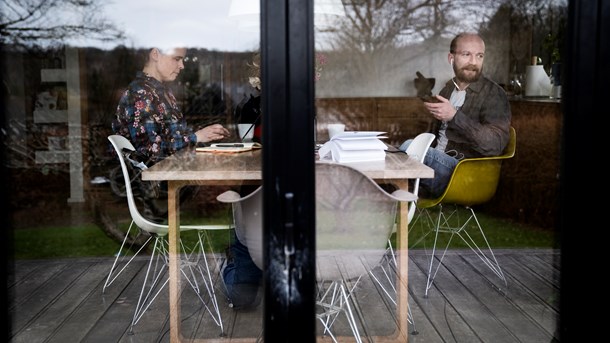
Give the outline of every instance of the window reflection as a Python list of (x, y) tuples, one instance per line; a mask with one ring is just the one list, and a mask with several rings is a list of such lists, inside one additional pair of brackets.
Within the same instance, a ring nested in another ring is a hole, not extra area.
[[(3, 109), (2, 137), (5, 154), (4, 165), (9, 173), (9, 213), (15, 229), (44, 228), (49, 217), (54, 217), (53, 224), (71, 226), (92, 222), (118, 243), (122, 239), (96, 217), (101, 214), (117, 220), (123, 213), (104, 213), (119, 197), (112, 185), (116, 160), (106, 140), (121, 91), (140, 68), (138, 54), (151, 47), (184, 46), (188, 48), (184, 70), (172, 87), (182, 110), (195, 128), (219, 122), (232, 129), (238, 139), (235, 124), (246, 121), (256, 121), (256, 117), (242, 118), (244, 106), (256, 107), (259, 90), (250, 82), (260, 43), (257, 12), (236, 1), (163, 1), (96, 2), (76, 8), (71, 3), (40, 1), (39, 15), (52, 21), (21, 21), (8, 26), (0, 25), (2, 51)], [(517, 1), (421, 1), (317, 0), (315, 4), (315, 75), (318, 143), (328, 140), (327, 123), (343, 122), (348, 130), (371, 130), (388, 132), (388, 143), (395, 145), (426, 130), (429, 124), (416, 97), (420, 80), (431, 86), (429, 90), (435, 95), (453, 75), (447, 60), (449, 41), (458, 31), (471, 30), (480, 32), (486, 37), (485, 74), (500, 84), (513, 96), (511, 104), (516, 125), (524, 129), (522, 149), (531, 148), (531, 160), (519, 160), (519, 167), (509, 165), (493, 214), (547, 230), (556, 227), (557, 201), (558, 187), (558, 154), (561, 113), (557, 99), (525, 99), (522, 92), (526, 68), (537, 55), (548, 74), (561, 59), (567, 3), (562, 0)], [(518, 186), (524, 172), (538, 169), (541, 160), (546, 167), (536, 173), (539, 178), (531, 188)], [(8, 14), (7, 8), (19, 9), (14, 13), (25, 13), (27, 2), (10, 0), (0, 4), (1, 13)], [(193, 208), (194, 216), (204, 216), (225, 210), (219, 204), (204, 208)], [(29, 251), (15, 251), (17, 255), (44, 259), (31, 246)], [(546, 137), (546, 144), (540, 145), (530, 137)], [(199, 193), (202, 198), (209, 201), (210, 194)], [(116, 251), (112, 248), (105, 252), (110, 255)], [(246, 1), (248, 6), (259, 1)]]

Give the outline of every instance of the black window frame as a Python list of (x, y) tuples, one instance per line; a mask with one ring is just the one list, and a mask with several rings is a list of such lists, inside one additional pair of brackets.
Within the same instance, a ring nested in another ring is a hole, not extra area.
[(269, 342), (315, 342), (315, 211), (314, 98), (313, 63), (314, 57), (313, 0), (261, 0), (261, 57), (263, 133), (263, 216), (264, 257), (267, 268), (264, 272), (264, 341)]

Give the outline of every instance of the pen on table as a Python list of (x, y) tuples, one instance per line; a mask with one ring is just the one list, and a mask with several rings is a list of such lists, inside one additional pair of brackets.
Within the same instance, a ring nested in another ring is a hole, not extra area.
[(235, 143), (231, 144), (216, 144), (217, 147), (244, 147), (244, 145), (240, 143)]

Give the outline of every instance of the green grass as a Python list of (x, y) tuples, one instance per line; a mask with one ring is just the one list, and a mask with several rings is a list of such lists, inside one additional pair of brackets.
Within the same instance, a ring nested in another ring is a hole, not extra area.
[(97, 256), (111, 256), (117, 252), (120, 245), (107, 236), (101, 229), (91, 224), (80, 227), (56, 227), (29, 229), (21, 229), (13, 231), (13, 255), (15, 259), (42, 259), (72, 257)]
[[(555, 234), (552, 230), (546, 230), (518, 223), (508, 219), (490, 216), (475, 210), (476, 215), (489, 243), (492, 248), (555, 248), (557, 245)], [(429, 225), (418, 212), (409, 227), (409, 246), (411, 249), (426, 248), (432, 248), (434, 241), (434, 234), (430, 232)], [(469, 211), (463, 208), (459, 208), (457, 215), (452, 216), (450, 220), (451, 226), (457, 226), (468, 218)], [(479, 246), (483, 241), (475, 222), (472, 219), (468, 224), (467, 231)], [(454, 248), (468, 248), (468, 246), (455, 234), (449, 247)], [(439, 233), (437, 246), (445, 246), (451, 236), (449, 233)], [(438, 211), (430, 211), (430, 218), (436, 219), (438, 215)], [(445, 214), (449, 210), (445, 208)]]
[[(114, 256), (120, 247), (120, 243), (116, 242), (105, 234), (100, 228), (93, 224), (89, 224), (79, 227), (55, 227), (15, 230), (13, 236), (14, 246), (13, 255), (15, 259), (41, 259), (110, 256)], [(556, 242), (554, 232), (516, 223), (510, 220), (492, 217), (481, 213), (476, 213), (492, 248), (556, 248)], [(414, 220), (409, 228), (410, 233), (409, 240), (411, 248), (431, 248), (434, 238), (433, 234), (427, 235), (420, 243), (412, 245), (417, 241), (428, 231), (422, 220)], [(222, 252), (229, 244), (229, 231), (223, 230), (210, 233), (210, 240), (213, 246), (213, 251)], [(187, 245), (193, 243), (196, 237), (194, 232), (185, 232), (180, 235)], [(451, 248), (463, 248), (467, 247), (458, 237), (454, 237)], [(439, 237), (439, 244), (446, 243), (450, 235), (442, 233)], [(121, 226), (126, 232), (128, 223)], [(462, 209), (459, 216), (464, 217), (465, 213)], [(475, 240), (480, 240), (479, 236), (474, 234)], [(475, 232), (470, 226), (469, 233)], [(189, 219), (184, 217), (185, 222)]]
[[(107, 236), (100, 228), (93, 224), (88, 224), (81, 227), (55, 227), (31, 229), (20, 229), (13, 232), (13, 259), (41, 259), (87, 257), (95, 257), (114, 256), (120, 248), (120, 243)], [(212, 245), (212, 251), (221, 252), (228, 246), (230, 237), (228, 229), (209, 233), (208, 237)], [(193, 246), (197, 238), (195, 230), (181, 233), (181, 238), (186, 246)], [(122, 230), (127, 231), (127, 223)], [(207, 243), (205, 249), (209, 249)]]

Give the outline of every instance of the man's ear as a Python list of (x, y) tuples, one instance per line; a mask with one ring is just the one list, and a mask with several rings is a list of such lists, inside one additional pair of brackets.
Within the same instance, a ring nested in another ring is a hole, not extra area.
[(152, 48), (150, 52), (150, 59), (156, 61), (159, 59), (160, 53), (160, 52), (158, 48)]

